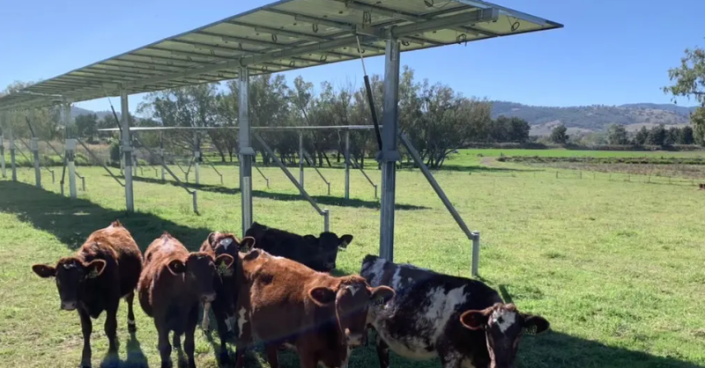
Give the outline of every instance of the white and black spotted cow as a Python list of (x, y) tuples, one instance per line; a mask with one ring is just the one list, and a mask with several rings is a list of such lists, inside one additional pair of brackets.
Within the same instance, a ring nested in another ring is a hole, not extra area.
[(367, 255), (363, 261), (361, 274), (373, 288), (384, 284), (396, 290), (396, 297), (386, 304), (369, 310), (368, 323), (377, 331), (377, 350), (381, 368), (389, 368), (389, 349), (407, 359), (424, 360), (439, 357), (444, 368), (472, 367), (477, 368), (507, 368), (513, 366), (522, 333), (526, 330), (531, 333), (540, 333), (549, 329), (549, 322), (542, 317), (519, 312), (513, 304), (505, 304), (497, 292), (482, 282), (438, 273), (406, 264), (395, 264), (373, 255)]

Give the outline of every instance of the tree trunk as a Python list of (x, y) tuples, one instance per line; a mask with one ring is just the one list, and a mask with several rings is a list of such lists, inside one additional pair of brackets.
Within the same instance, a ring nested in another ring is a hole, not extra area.
[[(321, 153), (325, 159), (328, 165), (328, 167), (332, 167), (332, 166), (328, 157), (326, 153), (322, 151), (321, 152)], [(320, 162), (321, 168), (322, 166), (322, 159)]]

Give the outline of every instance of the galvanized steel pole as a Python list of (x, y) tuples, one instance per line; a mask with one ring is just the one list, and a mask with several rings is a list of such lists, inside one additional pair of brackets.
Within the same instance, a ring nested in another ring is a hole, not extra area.
[(345, 134), (345, 150), (344, 154), (345, 158), (345, 199), (348, 200), (350, 193), (350, 131), (346, 129)]
[(71, 114), (71, 103), (64, 99), (63, 112), (65, 128), (67, 131), (67, 138), (65, 143), (66, 157), (68, 170), (69, 190), (70, 198), (75, 199), (77, 198), (77, 191), (75, 169), (75, 158), (76, 140), (71, 138), (73, 125)]
[(35, 173), (35, 182), (37, 187), (40, 188), (42, 187), (41, 182), (41, 175), (39, 157), (38, 144), (38, 140), (35, 136), (30, 139), (30, 148), (32, 152), (33, 156), (33, 161)]
[(303, 133), (299, 132), (299, 184), (303, 187), (305, 187), (304, 182), (304, 158)]
[(161, 167), (161, 178), (162, 182), (165, 182), (165, 171), (164, 166), (166, 165), (165, 158), (164, 145), (163, 138), (163, 134), (164, 133), (160, 132), (160, 151)]
[(6, 177), (6, 172), (4, 152), (4, 143), (3, 145), (4, 136), (0, 134), (0, 167), (2, 178), (5, 179)]
[(15, 182), (17, 181), (16, 154), (15, 149), (14, 135), (12, 126), (10, 124), (9, 129), (9, 141), (10, 157), (12, 173), (12, 181)]
[(198, 131), (194, 132), (194, 152), (193, 150), (194, 158), (195, 178), (195, 182), (197, 185), (200, 184), (200, 144), (199, 140)]
[(245, 67), (241, 67), (238, 74), (239, 86), (239, 137), (240, 185), (242, 200), (241, 204), (242, 210), (242, 233), (243, 237), (252, 224), (253, 220), (252, 193), (252, 162), (255, 152), (251, 145), (251, 137), (249, 117), (249, 70)]
[(382, 183), (380, 237), (380, 257), (393, 263), (394, 226), (395, 222), (396, 163), (400, 158), (397, 139), (398, 129), (398, 100), (400, 53), (400, 45), (398, 40), (391, 38), (386, 41), (385, 64), (384, 96), (383, 109), (382, 150), (378, 157), (380, 161), (382, 170)]
[(124, 158), (124, 170), (125, 188), (126, 208), (128, 212), (134, 212), (133, 176), (132, 167), (132, 159), (133, 157), (129, 127), (129, 112), (128, 95), (126, 91), (122, 90), (121, 93), (121, 136), (122, 140), (121, 145)]

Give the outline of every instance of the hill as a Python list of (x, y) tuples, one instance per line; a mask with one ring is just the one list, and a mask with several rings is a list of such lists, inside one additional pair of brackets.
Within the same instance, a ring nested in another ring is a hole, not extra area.
[[(74, 118), (81, 115), (95, 114), (97, 115), (99, 120), (103, 119), (106, 116), (111, 116), (113, 112), (109, 111), (99, 111), (97, 112), (86, 109), (80, 108), (81, 107), (72, 106), (71, 109), (71, 114)], [(120, 117), (120, 113), (118, 111), (117, 113), (118, 117)]]
[(696, 107), (687, 107), (670, 104), (658, 104), (646, 103), (628, 104), (617, 106), (597, 105), (585, 106), (563, 107), (533, 106), (503, 101), (493, 101), (493, 118), (502, 115), (519, 117), (528, 121), (532, 125), (531, 135), (546, 135), (557, 125), (563, 124), (573, 132), (586, 132), (605, 131), (610, 124), (618, 124), (623, 125), (630, 131), (638, 130), (643, 126), (649, 127), (660, 124), (676, 126), (682, 126), (689, 123), (689, 115)]

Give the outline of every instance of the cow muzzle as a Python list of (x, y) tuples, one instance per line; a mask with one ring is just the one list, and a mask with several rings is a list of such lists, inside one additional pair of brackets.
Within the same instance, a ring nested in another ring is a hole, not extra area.
[(69, 302), (63, 301), (62, 301), (60, 306), (61, 310), (68, 311), (72, 311), (76, 309), (77, 307), (77, 302), (73, 301), (67, 301)]
[(346, 332), (347, 341), (347, 345), (354, 348), (354, 347), (358, 347), (363, 345), (364, 341), (364, 335), (359, 333), (350, 333), (348, 329)]
[(216, 298), (216, 294), (214, 293), (208, 293), (210, 294), (205, 294), (201, 296), (201, 301), (205, 303), (209, 303), (214, 301)]

